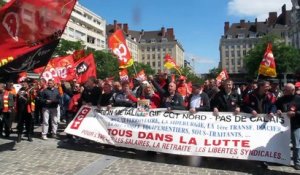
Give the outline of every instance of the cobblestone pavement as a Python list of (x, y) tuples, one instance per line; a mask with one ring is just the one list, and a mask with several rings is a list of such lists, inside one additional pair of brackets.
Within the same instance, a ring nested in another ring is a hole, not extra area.
[(232, 160), (226, 159), (204, 158), (185, 156), (180, 156), (133, 150), (133, 149), (118, 148), (111, 146), (105, 146), (97, 143), (93, 143), (86, 141), (82, 143), (65, 142), (61, 141), (66, 137), (62, 134), (58, 139), (49, 139), (45, 141), (35, 137), (33, 143), (23, 139), (21, 143), (16, 143), (16, 134), (12, 134), (11, 139), (0, 138), (0, 174), (16, 175), (27, 174), (41, 174), (45, 175), (56, 174), (65, 174), (90, 175), (94, 174), (103, 175), (111, 175), (115, 174), (120, 175), (147, 175), (151, 174), (158, 175), (186, 175), (190, 174), (209, 175), (238, 175), (242, 174), (265, 175), (289, 175), (300, 174), (300, 171), (296, 171), (292, 167), (284, 166), (271, 166), (267, 169), (258, 166), (258, 163), (253, 161)]

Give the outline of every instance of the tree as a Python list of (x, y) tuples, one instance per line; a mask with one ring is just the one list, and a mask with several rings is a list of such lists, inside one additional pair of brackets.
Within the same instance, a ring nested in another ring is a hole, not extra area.
[(79, 50), (84, 49), (85, 46), (84, 46), (82, 41), (70, 41), (63, 39), (61, 39), (59, 44), (55, 50), (53, 54), (53, 55), (58, 56), (62, 56), (67, 55), (72, 53), (76, 50)]
[(268, 43), (271, 42), (273, 46), (272, 50), (274, 55), (275, 59), (277, 74), (284, 73), (289, 73), (294, 72), (300, 68), (299, 64), (298, 64), (300, 60), (300, 55), (299, 50), (291, 46), (286, 45), (284, 42), (277, 37), (272, 35), (266, 35), (266, 36), (262, 38), (260, 42), (252, 49), (249, 51), (245, 58), (245, 64), (249, 75), (253, 78), (257, 76), (258, 74), (258, 70), (260, 63), (262, 60)]
[(7, 3), (2, 0), (0, 0), (0, 7), (5, 6), (3, 5)]
[(209, 73), (206, 78), (209, 79), (213, 79), (211, 78), (215, 79), (220, 73), (222, 71), (221, 68), (213, 68), (209, 70)]
[(113, 77), (116, 79), (119, 75), (119, 71), (118, 62), (117, 58), (113, 56), (110, 52), (100, 51), (92, 51), (93, 55), (94, 54), (96, 66), (97, 68), (97, 77), (101, 79), (104, 79), (109, 77)]
[(203, 79), (198, 76), (193, 72), (191, 68), (187, 67), (181, 67), (180, 70), (182, 75), (186, 77), (187, 78), (187, 82), (191, 82), (195, 84), (201, 84), (205, 81)]

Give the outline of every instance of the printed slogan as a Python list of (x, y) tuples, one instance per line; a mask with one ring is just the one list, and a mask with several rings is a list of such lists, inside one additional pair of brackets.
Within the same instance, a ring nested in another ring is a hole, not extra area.
[(239, 115), (234, 115), (231, 113), (219, 113), (219, 116), (212, 115), (212, 112), (200, 112), (192, 114), (187, 111), (175, 111), (169, 112), (164, 109), (158, 109), (146, 111), (141, 111), (135, 108), (113, 108), (112, 110), (100, 109), (93, 107), (83, 106), (79, 111), (74, 119), (68, 126), (64, 132), (101, 143), (142, 150), (160, 152), (172, 154), (217, 157), (236, 159), (242, 159), (272, 162), (289, 165), (290, 161), (290, 121), (285, 114), (278, 116), (269, 117), (263, 114), (256, 117), (243, 113)]

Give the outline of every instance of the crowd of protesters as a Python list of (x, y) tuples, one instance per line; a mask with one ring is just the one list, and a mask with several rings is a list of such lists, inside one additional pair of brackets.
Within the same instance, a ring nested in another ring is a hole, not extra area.
[(41, 136), (43, 140), (47, 140), (49, 136), (56, 138), (57, 130), (59, 123), (65, 121), (69, 123), (82, 105), (97, 106), (108, 110), (112, 107), (136, 107), (138, 100), (147, 99), (150, 101), (150, 108), (165, 108), (170, 111), (175, 110), (187, 110), (191, 113), (195, 113), (199, 111), (212, 111), (213, 115), (217, 115), (221, 112), (231, 112), (237, 115), (241, 112), (250, 113), (254, 118), (259, 114), (267, 114), (270, 118), (276, 114), (286, 113), (291, 120), (291, 127), (295, 169), (300, 170), (300, 94), (300, 86), (290, 83), (286, 84), (281, 92), (278, 82), (265, 81), (265, 80), (237, 86), (232, 80), (228, 79), (220, 83), (217, 82), (213, 79), (207, 80), (202, 84), (187, 84), (186, 77), (181, 76), (176, 80), (172, 80), (171, 76), (165, 73), (161, 73), (154, 77), (149, 75), (148, 80), (133, 79), (133, 82), (123, 81), (101, 80), (91, 77), (87, 80), (85, 84), (78, 84), (75, 79), (70, 82), (66, 82), (56, 83), (52, 80), (46, 81), (42, 79), (37, 82), (27, 78), (21, 82), (22, 88), (16, 92), (12, 83), (0, 84), (0, 137), (10, 137), (12, 130), (13, 113), (16, 113), (17, 129), (17, 142), (21, 142), (24, 128), (24, 124), (28, 141), (32, 141), (34, 126), (41, 124), (42, 128)]

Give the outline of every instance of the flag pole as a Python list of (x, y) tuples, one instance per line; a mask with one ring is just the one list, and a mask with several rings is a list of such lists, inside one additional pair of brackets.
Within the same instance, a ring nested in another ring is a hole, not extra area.
[(48, 62), (46, 66), (45, 66), (43, 70), (39, 76), (38, 80), (40, 81), (42, 76), (48, 65), (48, 64), (52, 58), (48, 61)]
[(135, 62), (134, 61), (133, 66), (135, 73), (135, 75), (137, 75), (137, 71), (135, 66)]

